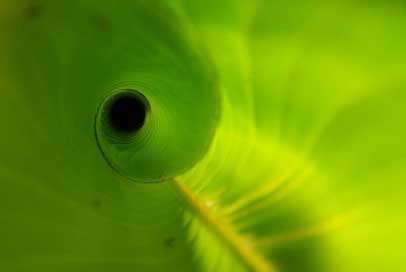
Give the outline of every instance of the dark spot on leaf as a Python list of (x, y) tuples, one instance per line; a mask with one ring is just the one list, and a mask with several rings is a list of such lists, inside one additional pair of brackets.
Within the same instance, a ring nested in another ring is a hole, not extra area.
[(29, 20), (33, 20), (37, 19), (42, 15), (43, 11), (43, 7), (38, 3), (32, 3), (26, 7), (23, 12), (25, 17)]
[(168, 247), (173, 247), (175, 242), (176, 238), (172, 236), (167, 237), (164, 241), (164, 244)]
[(102, 201), (98, 199), (96, 199), (91, 202), (91, 206), (95, 209), (100, 209), (102, 205)]
[(109, 32), (111, 29), (111, 23), (107, 16), (101, 15), (97, 15), (93, 17), (92, 21), (96, 28), (100, 31), (105, 32)]

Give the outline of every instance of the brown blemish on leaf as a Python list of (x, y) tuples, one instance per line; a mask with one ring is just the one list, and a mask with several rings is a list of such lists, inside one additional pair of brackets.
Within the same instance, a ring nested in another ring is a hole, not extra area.
[(93, 23), (99, 31), (105, 32), (109, 32), (111, 29), (111, 23), (107, 16), (101, 15), (97, 15), (93, 17), (92, 20)]

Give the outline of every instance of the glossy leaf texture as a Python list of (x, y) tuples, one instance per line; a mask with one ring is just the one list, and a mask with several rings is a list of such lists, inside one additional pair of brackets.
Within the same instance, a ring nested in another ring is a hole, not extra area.
[[(144, 1), (78, 0), (68, 1), (0, 0), (0, 226), (0, 271), (338, 271), (402, 271), (406, 258), (402, 248), (406, 241), (405, 225), (406, 131), (406, 5), (401, 1), (289, 1), (208, 0)], [(107, 106), (114, 94), (136, 90), (149, 102), (143, 128), (123, 140), (106, 123)]]

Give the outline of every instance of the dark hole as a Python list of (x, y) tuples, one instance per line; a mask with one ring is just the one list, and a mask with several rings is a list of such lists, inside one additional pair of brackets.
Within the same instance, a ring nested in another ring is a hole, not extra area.
[(113, 129), (120, 133), (127, 134), (133, 133), (139, 130), (144, 124), (147, 112), (147, 108), (145, 100), (140, 95), (128, 93), (124, 93), (126, 94), (121, 94), (113, 100), (111, 105), (109, 109), (108, 116), (109, 122)]

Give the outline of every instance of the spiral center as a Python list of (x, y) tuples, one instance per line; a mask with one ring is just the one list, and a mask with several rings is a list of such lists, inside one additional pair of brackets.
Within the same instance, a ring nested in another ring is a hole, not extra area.
[(147, 106), (143, 98), (139, 95), (134, 93), (129, 92), (125, 92), (118, 95), (111, 103), (107, 113), (108, 122), (113, 130), (121, 134), (131, 134), (136, 132), (142, 128), (145, 122), (146, 117), (147, 113)]

